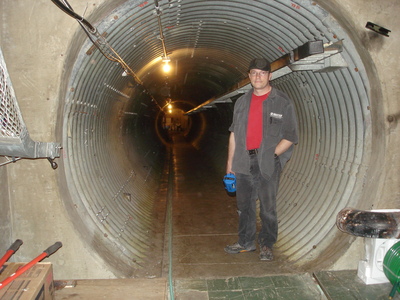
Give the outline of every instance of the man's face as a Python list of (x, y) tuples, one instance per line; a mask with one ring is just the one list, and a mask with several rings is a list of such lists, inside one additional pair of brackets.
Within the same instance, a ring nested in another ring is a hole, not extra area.
[(252, 85), (254, 89), (259, 90), (267, 89), (269, 87), (269, 83), (272, 74), (270, 72), (261, 70), (259, 69), (251, 69), (249, 72), (249, 77)]

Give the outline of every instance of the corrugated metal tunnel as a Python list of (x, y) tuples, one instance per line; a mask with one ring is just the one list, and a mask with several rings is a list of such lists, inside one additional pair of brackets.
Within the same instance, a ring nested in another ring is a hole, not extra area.
[[(165, 184), (171, 160), (176, 167), (174, 178), (179, 195), (173, 199), (173, 254), (174, 278), (198, 278), (270, 275), (274, 273), (354, 269), (365, 257), (364, 239), (351, 236), (335, 228), (335, 214), (348, 205), (360, 210), (399, 208), (399, 190), (400, 104), (398, 100), (400, 65), (396, 59), (400, 41), (394, 28), (400, 27), (400, 8), (396, 0), (369, 1), (323, 0), (314, 1), (160, 1), (162, 28), (172, 71), (167, 77), (161, 71), (163, 53), (157, 14), (153, 2), (93, 0), (86, 2), (69, 0), (74, 9), (92, 23), (129, 65), (144, 84), (139, 86), (117, 63), (107, 60), (89, 40), (77, 22), (48, 0), (39, 0), (29, 5), (23, 1), (1, 0), (0, 46), (8, 72), (0, 72), (12, 84), (26, 129), (35, 145), (62, 145), (61, 157), (56, 159), (58, 170), (36, 154), (16, 161), (0, 150), (0, 252), (4, 252), (16, 238), (25, 242), (13, 257), (14, 261), (26, 262), (57, 240), (64, 246), (47, 260), (53, 264), (55, 279), (137, 277), (164, 276), (168, 260), (162, 257), (168, 247), (165, 241)], [(342, 47), (342, 51), (328, 57), (313, 55), (274, 71), (274, 85), (289, 93), (295, 103), (301, 129), (301, 140), (283, 175), (279, 201), (280, 235), (275, 250), (276, 260), (267, 265), (260, 263), (257, 251), (240, 257), (227, 255), (222, 248), (237, 237), (235, 199), (226, 195), (221, 181), (225, 166), (228, 127), (231, 120), (233, 101), (246, 87), (241, 87), (250, 57), (264, 55), (279, 63), (286, 63), (293, 50), (309, 41), (323, 41), (326, 53)], [(169, 143), (162, 127), (170, 123), (172, 114), (164, 113), (170, 98), (174, 108), (173, 113), (181, 118), (188, 144)], [(367, 20), (394, 31), (387, 38), (365, 27)], [(0, 114), (10, 110), (2, 100)], [(2, 126), (2, 142), (9, 136)], [(187, 110), (197, 110), (187, 116), (181, 116)]]
[[(342, 41), (341, 65), (333, 65), (326, 68), (311, 64), (273, 80), (273, 85), (286, 92), (294, 101), (297, 110), (300, 132), (300, 141), (290, 162), (284, 170), (278, 204), (281, 225), (278, 245), (289, 260), (309, 269), (318, 264), (328, 265), (334, 263), (350, 245), (351, 237), (339, 235), (335, 226), (335, 218), (338, 211), (347, 206), (371, 208), (374, 204), (364, 183), (377, 165), (371, 158), (382, 153), (384, 143), (371, 143), (372, 137), (377, 141), (382, 139), (381, 129), (373, 126), (372, 119), (380, 116), (379, 103), (380, 93), (368, 54), (351, 35), (351, 29), (343, 18), (335, 15), (335, 9), (315, 1), (208, 1), (179, 0), (175, 1), (160, 1), (162, 28), (172, 70), (166, 76), (161, 70), (163, 54), (155, 6), (152, 1), (107, 1), (87, 18), (107, 40), (141, 80), (143, 85), (138, 84), (131, 76), (124, 76), (121, 65), (109, 61), (94, 47), (82, 30), (75, 33), (67, 58), (63, 75), (58, 130), (62, 137), (65, 173), (59, 178), (68, 187), (68, 193), (63, 193), (63, 200), (81, 233), (119, 276), (127, 276), (146, 259), (152, 225), (152, 209), (167, 152), (165, 145), (167, 141), (163, 126), (168, 113), (164, 109), (169, 100), (179, 112), (187, 112), (209, 99), (232, 89), (237, 83), (246, 78), (248, 62), (254, 57), (263, 56), (273, 62), (306, 42), (320, 40), (326, 45)], [(189, 121), (185, 134), (192, 143), (209, 157), (224, 174), (228, 133), (235, 96), (231, 100), (187, 117)], [(373, 116), (370, 110), (371, 105), (377, 106)], [(69, 18), (60, 11), (60, 18)]]

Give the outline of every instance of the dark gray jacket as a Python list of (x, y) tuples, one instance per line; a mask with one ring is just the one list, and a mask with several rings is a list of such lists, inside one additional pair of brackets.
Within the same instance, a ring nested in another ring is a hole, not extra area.
[[(277, 144), (283, 139), (289, 140), (295, 144), (298, 144), (297, 122), (294, 107), (292, 102), (286, 94), (273, 87), (267, 100), (263, 102), (263, 135), (262, 140), (257, 157), (262, 175), (267, 179), (271, 177), (274, 171), (274, 155)], [(233, 122), (229, 129), (234, 132), (235, 140), (235, 150), (232, 165), (232, 171), (245, 174), (250, 174), (250, 159), (246, 147), (246, 137), (248, 117), (253, 88), (237, 100), (234, 107)], [(283, 168), (287, 161), (290, 159), (294, 146), (292, 145), (286, 152), (279, 156), (280, 161)]]

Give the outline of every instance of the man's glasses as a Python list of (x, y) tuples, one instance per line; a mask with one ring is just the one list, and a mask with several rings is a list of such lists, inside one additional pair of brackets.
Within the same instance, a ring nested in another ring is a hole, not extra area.
[(267, 71), (258, 71), (260, 72), (255, 71), (251, 71), (249, 72), (250, 76), (254, 77), (258, 76), (262, 77), (267, 76), (269, 72)]

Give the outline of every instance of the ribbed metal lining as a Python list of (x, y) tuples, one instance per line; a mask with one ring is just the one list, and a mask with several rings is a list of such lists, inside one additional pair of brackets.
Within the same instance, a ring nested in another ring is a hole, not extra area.
[[(128, 100), (122, 91), (122, 87), (133, 84), (131, 78), (109, 75), (113, 71), (122, 74), (122, 70), (114, 63), (93, 64), (90, 60), (84, 67), (80, 68), (70, 91), (66, 105), (65, 136), (64, 146), (68, 154), (68, 178), (70, 190), (75, 191), (75, 202), (79, 209), (83, 210), (82, 218), (88, 230), (86, 236), (92, 244), (103, 244), (105, 254), (112, 265), (128, 274), (130, 265), (138, 267), (142, 264), (149, 246), (148, 237), (152, 229), (151, 219), (152, 205), (155, 184), (153, 180), (148, 180), (148, 171), (143, 172), (143, 165), (131, 166), (124, 161), (126, 155), (124, 151), (117, 117)], [(92, 57), (93, 60), (103, 60), (98, 53)], [(151, 99), (147, 96), (147, 102)], [(146, 159), (151, 160), (152, 156)]]
[[(293, 160), (283, 174), (279, 205), (281, 224), (281, 236), (279, 244), (283, 251), (289, 255), (291, 259), (296, 260), (314, 255), (313, 252), (320, 252), (316, 249), (322, 240), (328, 237), (333, 237), (336, 230), (334, 221), (337, 213), (340, 209), (354, 203), (361, 188), (362, 180), (366, 170), (362, 163), (364, 159), (365, 129), (364, 118), (368, 116), (368, 100), (365, 96), (365, 90), (358, 94), (355, 85), (362, 86), (362, 82), (356, 72), (346, 69), (335, 73), (315, 75), (309, 72), (302, 72), (288, 76), (275, 84), (281, 89), (286, 91), (293, 99), (297, 99), (296, 104), (301, 132), (299, 145), (294, 155)], [(342, 84), (340, 89), (334, 86), (335, 80), (347, 84)]]
[[(216, 93), (229, 88), (246, 75), (248, 61), (257, 56), (264, 56), (272, 61), (310, 40), (322, 40), (327, 43), (343, 40), (344, 48), (343, 56), (349, 67), (330, 73), (296, 72), (276, 80), (272, 83), (290, 95), (296, 106), (300, 131), (300, 142), (283, 175), (278, 205), (280, 221), (280, 238), (278, 247), (294, 261), (309, 262), (334, 241), (335, 214), (342, 208), (357, 202), (367, 167), (366, 145), (369, 134), (369, 84), (360, 59), (350, 39), (330, 14), (311, 1), (208, 1), (180, 0), (174, 1), (161, 1), (163, 29), (167, 48), (172, 60), (184, 65), (183, 69), (200, 82), (207, 82), (203, 77), (208, 76), (217, 84), (208, 88)], [(88, 232), (104, 243), (101, 255), (114, 257), (109, 263), (114, 266), (122, 264), (135, 266), (144, 260), (148, 234), (152, 226), (150, 214), (153, 200), (154, 178), (137, 165), (131, 165), (123, 159), (123, 133), (119, 113), (129, 107), (129, 111), (137, 114), (135, 124), (140, 125), (145, 118), (154, 118), (157, 112), (149, 95), (127, 77), (121, 77), (122, 71), (118, 65), (107, 60), (96, 51), (88, 57), (85, 53), (91, 45), (87, 41), (75, 62), (66, 99), (64, 117), (64, 142), (66, 171), (69, 188)], [(152, 2), (129, 1), (95, 24), (101, 33), (107, 32), (107, 40), (135, 72), (141, 73), (145, 88), (160, 89), (165, 85), (165, 77), (156, 75), (161, 63), (150, 67), (151, 63), (162, 55), (157, 20)], [(186, 74), (179, 73), (179, 68), (175, 79), (176, 89), (185, 89)], [(190, 99), (195, 107), (203, 101), (200, 94), (198, 99)], [(131, 203), (123, 198), (124, 192), (132, 195)], [(147, 135), (137, 130), (141, 140)], [(162, 107), (162, 98), (156, 98)], [(207, 73), (207, 64), (211, 64)]]

